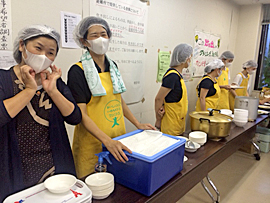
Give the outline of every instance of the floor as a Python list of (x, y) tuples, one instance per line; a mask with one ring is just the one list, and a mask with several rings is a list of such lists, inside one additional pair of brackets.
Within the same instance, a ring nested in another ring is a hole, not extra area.
[[(270, 202), (270, 153), (261, 153), (261, 161), (256, 161), (253, 155), (241, 151), (237, 151), (208, 174), (216, 186), (220, 194), (220, 203), (265, 203)], [(201, 185), (201, 182), (192, 189), (183, 197), (176, 203), (210, 203), (213, 201), (210, 197), (205, 191)], [(214, 192), (208, 183), (207, 186), (215, 197), (216, 197)], [(204, 182), (207, 183), (206, 179)]]

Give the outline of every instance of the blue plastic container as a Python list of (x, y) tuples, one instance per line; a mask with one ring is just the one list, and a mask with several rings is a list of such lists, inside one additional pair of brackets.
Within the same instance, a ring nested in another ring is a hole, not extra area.
[[(165, 149), (158, 153), (152, 156), (145, 156), (138, 153), (133, 152), (132, 154), (126, 153), (129, 159), (129, 161), (125, 163), (119, 162), (110, 154), (109, 156), (113, 164), (111, 165), (105, 160), (107, 164), (107, 171), (113, 174), (116, 182), (127, 187), (145, 195), (149, 196), (155, 192), (159, 188), (174, 176), (182, 170), (183, 166), (183, 162), (185, 146), (184, 145), (186, 141), (185, 139), (175, 137), (175, 136), (164, 134), (163, 135), (179, 140), (178, 142)], [(142, 130), (138, 130), (125, 134), (113, 139), (115, 140), (119, 140), (132, 135), (142, 132)], [(106, 150), (106, 148), (103, 149)]]

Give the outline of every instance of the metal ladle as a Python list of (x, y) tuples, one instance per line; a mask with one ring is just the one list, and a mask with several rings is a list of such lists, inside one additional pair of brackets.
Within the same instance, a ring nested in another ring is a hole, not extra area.
[(185, 141), (187, 142), (187, 146), (188, 148), (192, 148), (195, 149), (195, 144), (190, 140)]

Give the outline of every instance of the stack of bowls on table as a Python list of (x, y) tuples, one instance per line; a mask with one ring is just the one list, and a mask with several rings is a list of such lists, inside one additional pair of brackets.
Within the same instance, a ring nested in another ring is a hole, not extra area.
[(232, 111), (229, 109), (221, 109), (220, 112), (222, 114), (227, 115), (231, 117), (232, 117)]
[(248, 121), (248, 110), (244, 109), (234, 109), (234, 116), (233, 121), (237, 127), (238, 126), (241, 127), (245, 125)]
[(189, 140), (193, 142), (197, 143), (202, 146), (203, 145), (206, 143), (207, 139), (207, 133), (206, 133), (202, 131), (192, 131), (194, 132), (190, 132), (189, 135)]
[(88, 176), (85, 180), (86, 185), (89, 187), (92, 192), (92, 197), (95, 199), (104, 199), (106, 198), (113, 192), (114, 188), (114, 176), (110, 173), (105, 172), (101, 172), (99, 173), (95, 173), (91, 175)]

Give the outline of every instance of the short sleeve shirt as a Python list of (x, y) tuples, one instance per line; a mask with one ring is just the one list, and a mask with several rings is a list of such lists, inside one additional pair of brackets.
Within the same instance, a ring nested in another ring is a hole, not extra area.
[[(86, 104), (90, 102), (92, 95), (92, 94), (90, 90), (85, 77), (84, 72), (78, 65), (74, 64), (70, 69), (68, 73), (68, 80), (67, 84), (71, 91), (76, 103), (86, 103)], [(109, 72), (110, 64), (106, 57), (105, 58), (105, 72)], [(99, 66), (98, 66), (95, 61), (95, 66), (97, 69), (98, 73), (101, 73), (101, 70)]]
[(200, 92), (201, 88), (207, 89), (209, 90), (206, 96), (207, 97), (208, 97), (212, 96), (216, 94), (216, 89), (214, 87), (214, 82), (209, 78), (204, 78), (200, 83), (198, 89), (198, 97), (200, 97)]
[[(178, 102), (181, 100), (182, 96), (182, 86), (180, 81), (182, 78), (180, 73), (179, 72), (180, 76), (176, 73), (171, 73), (162, 78), (162, 86), (167, 88), (171, 89), (171, 90), (165, 98), (165, 100), (167, 103), (171, 103)], [(166, 73), (171, 70), (176, 70), (173, 68), (169, 68)]]

